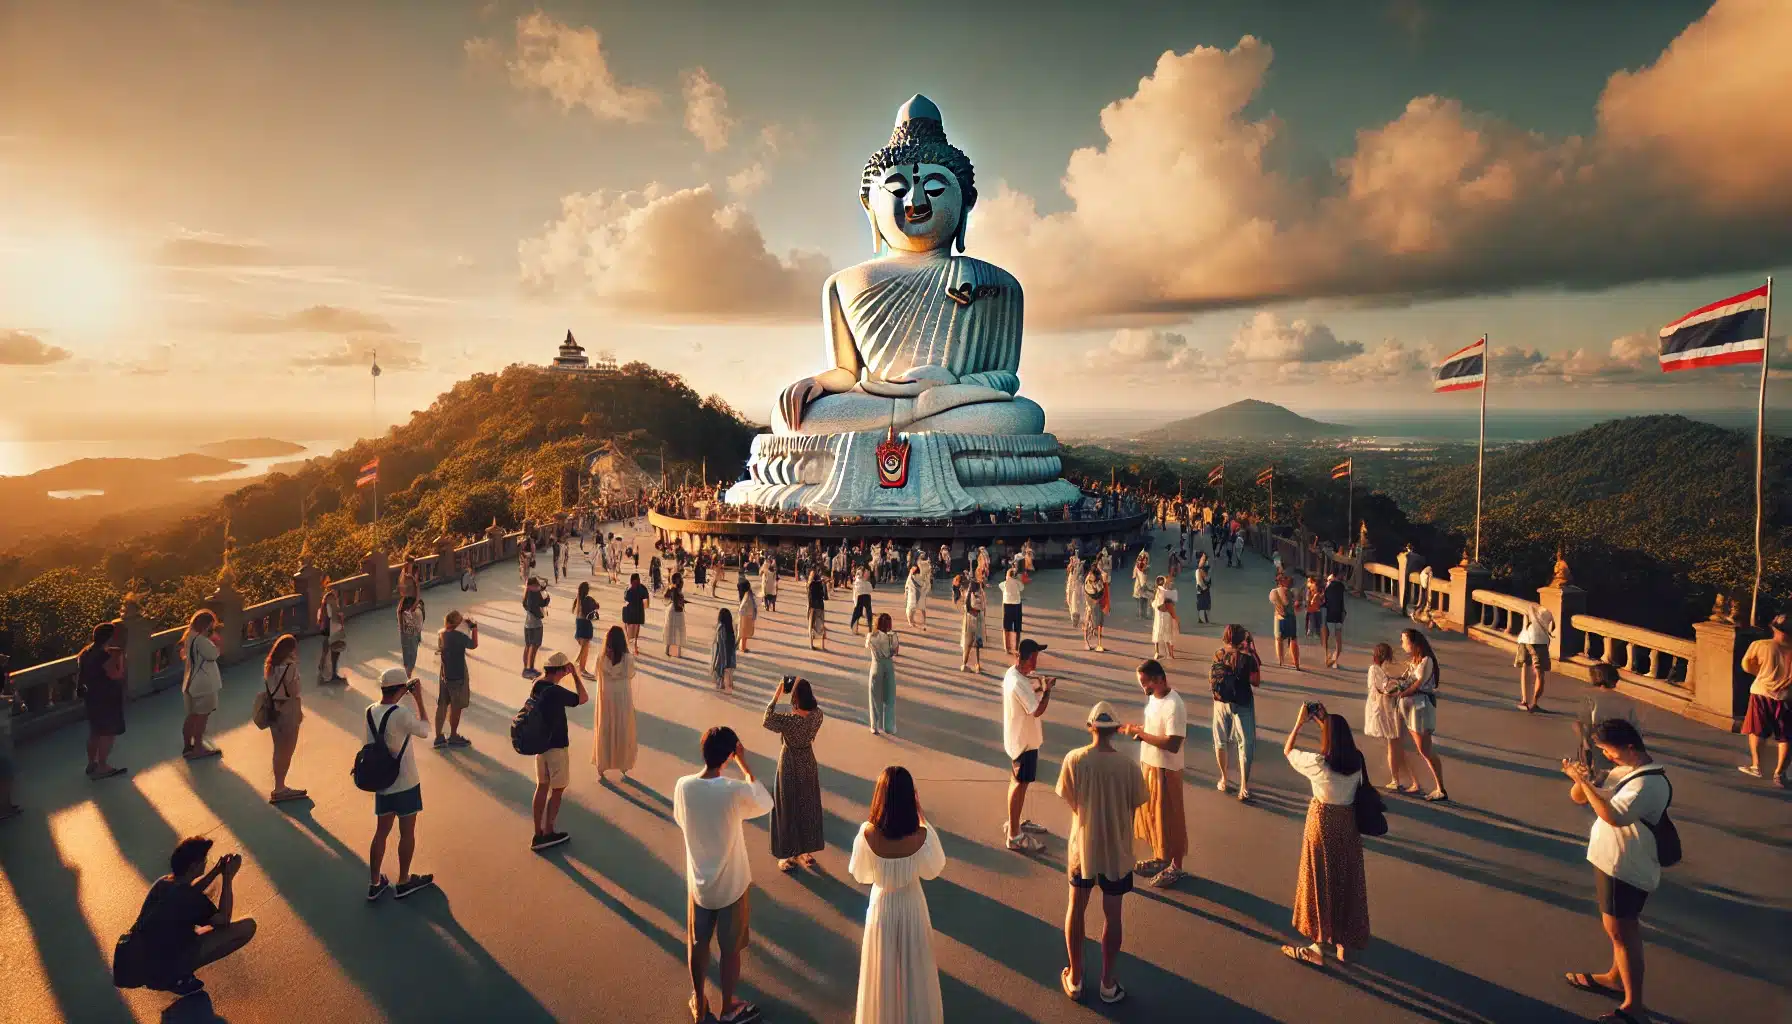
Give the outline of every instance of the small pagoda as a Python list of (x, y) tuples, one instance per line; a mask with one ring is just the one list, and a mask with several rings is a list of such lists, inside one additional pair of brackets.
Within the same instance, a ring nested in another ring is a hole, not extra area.
[(588, 358), (583, 347), (576, 340), (569, 329), (548, 369), (552, 372), (590, 376), (609, 376), (617, 373), (617, 365), (614, 358), (605, 353), (601, 354), (595, 364)]

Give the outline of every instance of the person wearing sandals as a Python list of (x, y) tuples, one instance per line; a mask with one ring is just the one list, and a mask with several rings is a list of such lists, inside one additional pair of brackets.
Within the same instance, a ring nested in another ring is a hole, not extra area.
[[(819, 770), (812, 744), (825, 718), (807, 680), (787, 675), (773, 694), (761, 723), (764, 728), (780, 735), (781, 743), (776, 774), (777, 783), (771, 813), (771, 848), (781, 871), (790, 872), (798, 865), (815, 868), (814, 853), (825, 848)], [(778, 703), (788, 693), (792, 711), (779, 712)]]
[(1215, 653), (1209, 672), (1212, 703), (1210, 730), (1219, 776), (1215, 789), (1223, 793), (1228, 791), (1229, 781), (1227, 761), (1228, 745), (1238, 748), (1239, 785), (1237, 796), (1242, 803), (1251, 799), (1249, 782), (1255, 747), (1254, 689), (1261, 684), (1261, 666), (1250, 633), (1238, 624), (1229, 624), (1222, 633), (1222, 645)]
[(1161, 663), (1148, 659), (1135, 670), (1139, 684), (1148, 697), (1141, 725), (1124, 725), (1120, 733), (1141, 742), (1139, 761), (1148, 797), (1135, 816), (1135, 836), (1151, 845), (1152, 858), (1134, 865), (1134, 872), (1150, 877), (1152, 886), (1162, 888), (1173, 886), (1184, 877), (1183, 863), (1188, 847), (1181, 774), (1185, 764), (1184, 745), (1187, 727), (1187, 711), (1182, 697), (1171, 688)]
[(857, 882), (873, 886), (865, 919), (854, 1024), (943, 1024), (944, 1017), (936, 958), (932, 946), (933, 929), (921, 881), (939, 877), (946, 860), (936, 830), (927, 823), (919, 805), (912, 776), (902, 766), (888, 766), (879, 775), (867, 818), (852, 847), (849, 872)]
[(182, 725), (183, 757), (190, 761), (219, 755), (221, 751), (205, 741), (204, 735), (210, 715), (217, 710), (223, 683), (218, 665), (221, 640), (216, 631), (218, 622), (212, 612), (201, 610), (194, 614), (183, 637), (180, 651), (184, 666), (182, 687), (186, 714)]
[[(116, 638), (117, 622), (104, 622), (93, 627), (92, 642), (77, 654), (78, 677), (83, 696), (89, 729), (86, 774), (89, 779), (111, 778), (124, 773), (126, 769), (109, 764), (109, 756), (117, 737), (125, 732), (124, 702), (126, 673), (123, 648)], [(10, 706), (0, 707), (0, 713), (10, 717)]]
[(1754, 641), (1747, 649), (1741, 662), (1743, 671), (1756, 674), (1748, 695), (1747, 709), (1741, 731), (1748, 737), (1750, 763), (1737, 767), (1741, 773), (1756, 778), (1765, 777), (1762, 765), (1763, 746), (1770, 741), (1776, 743), (1777, 755), (1771, 779), (1781, 789), (1792, 783), (1788, 778), (1788, 768), (1792, 761), (1792, 626), (1788, 626), (1788, 614), (1782, 610), (1771, 621), (1772, 636)]
[[(416, 843), (416, 821), (422, 809), (420, 778), (411, 738), (428, 739), (432, 733), (424, 712), (420, 683), (408, 677), (401, 667), (387, 668), (380, 677), (381, 695), (379, 702), (369, 705), (365, 712), (365, 743), (379, 742), (381, 737), (400, 765), (393, 783), (374, 795), (376, 826), (369, 850), (369, 883), (366, 900), (373, 903), (390, 888), (399, 900), (434, 884), (433, 875), (411, 872)], [(395, 887), (381, 871), (390, 834), (396, 821), (399, 833), (398, 855), (399, 881)], [(416, 711), (402, 703), (408, 694)]]
[(1060, 974), (1061, 989), (1073, 1000), (1080, 1000), (1084, 986), (1083, 960), (1088, 902), (1097, 885), (1101, 886), (1104, 927), (1101, 943), (1101, 973), (1098, 994), (1102, 1003), (1119, 1003), (1127, 994), (1113, 973), (1123, 938), (1122, 899), (1133, 887), (1132, 839), (1135, 813), (1148, 799), (1146, 781), (1131, 758), (1112, 747), (1112, 738), (1121, 725), (1108, 701), (1093, 705), (1085, 721), (1093, 742), (1066, 754), (1060, 770), (1056, 790), (1073, 814), (1066, 858), (1070, 889), (1065, 934), (1069, 965)]
[(1048, 707), (1056, 679), (1036, 675), (1039, 655), (1048, 647), (1029, 638), (1019, 642), (1013, 665), (1004, 674), (1002, 696), (1004, 749), (1012, 764), (1012, 776), (1007, 793), (1007, 816), (1002, 827), (1006, 849), (1034, 854), (1043, 850), (1043, 843), (1035, 836), (1048, 831), (1042, 826), (1023, 817), (1027, 787), (1037, 779), (1039, 749), (1043, 744), (1042, 718)]
[[(1392, 648), (1387, 643), (1377, 643), (1371, 652), (1371, 663), (1366, 674), (1367, 693), (1365, 703), (1363, 731), (1365, 736), (1386, 741), (1390, 780), (1384, 788), (1391, 792), (1400, 792), (1416, 795), (1422, 792), (1406, 764), (1402, 742), (1404, 722), (1397, 695), (1407, 687), (1404, 678), (1390, 673), (1394, 656)], [(1412, 779), (1410, 787), (1402, 783), (1403, 778)]]
[(1437, 660), (1427, 637), (1420, 630), (1408, 628), (1401, 632), (1401, 644), (1410, 661), (1401, 680), (1406, 684), (1399, 694), (1400, 706), (1407, 730), (1411, 735), (1415, 749), (1432, 776), (1434, 787), (1424, 798), (1429, 801), (1448, 801), (1441, 759), (1432, 749), (1432, 738), (1437, 722), (1436, 694), (1440, 676)]
[[(748, 943), (751, 871), (742, 829), (744, 821), (773, 811), (773, 799), (753, 775), (744, 746), (731, 728), (720, 726), (707, 730), (701, 742), (704, 771), (678, 779), (673, 792), (673, 816), (682, 833), (686, 854), (687, 906), (687, 956), (693, 992), (688, 1004), (693, 1022), (710, 1020), (707, 974), (712, 937), (720, 947), (721, 1013), (717, 1019), (725, 1024), (756, 1020), (760, 1011), (751, 1003), (734, 997), (743, 953)], [(737, 765), (742, 779), (724, 778), (721, 771), (731, 761)]]
[(1562, 770), (1572, 781), (1571, 800), (1594, 811), (1586, 859), (1594, 868), (1596, 898), (1605, 932), (1613, 948), (1613, 965), (1604, 973), (1570, 973), (1565, 978), (1574, 988), (1622, 1000), (1617, 1008), (1596, 1019), (1607, 1024), (1638, 1024), (1649, 1019), (1643, 1002), (1644, 954), (1640, 914), (1649, 895), (1659, 887), (1662, 867), (1655, 835), (1671, 804), (1672, 788), (1662, 768), (1653, 764), (1638, 730), (1625, 719), (1610, 719), (1595, 726), (1591, 738), (1603, 756), (1615, 764), (1603, 786), (1595, 784), (1585, 761), (1562, 761)]
[[(1293, 913), (1293, 927), (1311, 942), (1305, 946), (1283, 945), (1280, 950), (1289, 958), (1322, 967), (1325, 954), (1331, 951), (1341, 963), (1369, 945), (1370, 925), (1362, 840), (1354, 806), (1357, 787), (1366, 783), (1365, 762), (1354, 743), (1347, 721), (1340, 715), (1328, 714), (1321, 703), (1304, 703), (1283, 748), (1290, 765), (1307, 778), (1312, 796), (1306, 817)], [(1296, 748), (1308, 722), (1318, 723), (1320, 739), (1318, 752)]]
[(272, 742), (272, 764), (273, 786), (269, 798), (271, 804), (307, 798), (307, 791), (287, 786), (287, 777), (296, 750), (303, 714), (297, 638), (291, 634), (284, 634), (275, 641), (264, 663), (264, 688), (267, 693), (271, 720), (267, 728)]

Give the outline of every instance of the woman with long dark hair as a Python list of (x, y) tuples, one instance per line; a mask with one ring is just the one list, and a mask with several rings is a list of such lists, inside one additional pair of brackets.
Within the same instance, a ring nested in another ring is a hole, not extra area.
[(1438, 662), (1427, 637), (1420, 630), (1408, 628), (1401, 632), (1401, 644), (1409, 660), (1403, 679), (1407, 685), (1399, 693), (1401, 711), (1419, 757), (1427, 767), (1433, 779), (1434, 787), (1423, 799), (1435, 802), (1449, 800), (1444, 782), (1441, 758), (1433, 751), (1432, 737), (1437, 725), (1436, 693), (1440, 679)]
[[(1308, 779), (1312, 795), (1306, 819), (1293, 913), (1293, 928), (1311, 942), (1306, 946), (1282, 945), (1285, 956), (1320, 967), (1327, 952), (1334, 952), (1340, 962), (1369, 944), (1370, 926), (1361, 834), (1358, 829), (1354, 804), (1358, 786), (1367, 784), (1364, 759), (1356, 747), (1349, 725), (1342, 716), (1327, 713), (1323, 705), (1312, 701), (1303, 706), (1283, 748), (1291, 765)], [(1296, 744), (1309, 721), (1319, 724), (1319, 751), (1298, 749)]]
[(739, 631), (740, 653), (749, 653), (749, 642), (756, 630), (756, 624), (759, 611), (759, 604), (744, 565), (737, 581), (737, 626)]
[(923, 817), (911, 774), (901, 766), (888, 766), (879, 774), (868, 818), (855, 839), (848, 868), (855, 881), (872, 886), (863, 935), (855, 1024), (940, 1024), (944, 1019), (936, 960), (931, 945), (933, 930), (921, 880), (937, 878), (946, 861), (938, 836)]
[(273, 787), (268, 800), (273, 804), (307, 797), (306, 790), (289, 787), (286, 780), (296, 749), (303, 715), (297, 638), (291, 634), (284, 634), (274, 642), (264, 663), (264, 687), (267, 693), (271, 720), (268, 729), (272, 742), (272, 765)]
[(425, 606), (421, 598), (413, 594), (401, 598), (397, 607), (396, 616), (401, 646), (401, 659), (407, 675), (415, 679), (418, 654), (422, 640)]
[(717, 622), (712, 647), (712, 677), (716, 690), (724, 692), (733, 693), (733, 676), (737, 662), (737, 638), (731, 612), (726, 608), (720, 608), (717, 615)]
[(682, 648), (685, 638), (685, 598), (681, 574), (675, 572), (670, 578), (665, 594), (667, 601), (663, 621), (664, 654), (670, 658), (682, 658)]
[[(814, 853), (825, 847), (819, 772), (812, 745), (823, 722), (823, 714), (807, 680), (787, 675), (773, 694), (762, 721), (763, 727), (780, 735), (781, 745), (776, 773), (776, 788), (771, 819), (771, 849), (781, 871), (790, 872), (799, 864), (814, 868)], [(779, 700), (789, 693), (792, 709), (789, 713), (777, 711)]]
[(594, 743), (592, 760), (602, 783), (608, 770), (619, 770), (625, 778), (634, 766), (637, 755), (637, 736), (632, 687), (636, 664), (624, 630), (619, 626), (611, 626), (607, 633), (597, 668), (597, 690), (593, 721)]
[(578, 586), (577, 594), (573, 606), (573, 616), (575, 631), (575, 639), (578, 645), (577, 665), (581, 676), (589, 676), (588, 659), (589, 645), (594, 638), (594, 624), (598, 619), (599, 604), (590, 594), (590, 582), (582, 581)]
[(89, 728), (86, 774), (90, 779), (110, 778), (124, 773), (126, 769), (109, 764), (109, 756), (117, 737), (125, 732), (124, 710), (126, 679), (123, 648), (116, 640), (117, 622), (104, 622), (93, 627), (92, 642), (77, 654), (78, 677), (87, 714)]

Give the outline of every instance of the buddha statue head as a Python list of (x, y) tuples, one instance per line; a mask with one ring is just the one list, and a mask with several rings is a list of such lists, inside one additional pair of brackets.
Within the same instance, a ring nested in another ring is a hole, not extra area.
[(967, 217), (977, 198), (972, 164), (964, 154), (947, 141), (939, 108), (925, 96), (917, 95), (900, 107), (889, 144), (872, 154), (861, 177), (861, 199), (873, 228), (874, 252), (880, 242), (902, 251), (925, 252), (954, 245), (963, 252)]

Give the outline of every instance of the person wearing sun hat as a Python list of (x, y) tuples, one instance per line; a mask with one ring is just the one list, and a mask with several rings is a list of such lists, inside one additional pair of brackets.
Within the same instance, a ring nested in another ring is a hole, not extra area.
[(1104, 700), (1092, 706), (1085, 721), (1093, 742), (1066, 754), (1055, 789), (1071, 810), (1072, 820), (1066, 859), (1070, 888), (1065, 933), (1069, 964), (1061, 973), (1061, 987), (1073, 1001), (1082, 998), (1086, 911), (1090, 897), (1097, 884), (1101, 888), (1104, 919), (1101, 975), (1098, 993), (1102, 1003), (1119, 1003), (1127, 994), (1113, 974), (1122, 944), (1122, 900), (1133, 887), (1133, 826), (1136, 810), (1147, 801), (1147, 789), (1137, 762), (1113, 746), (1112, 739), (1122, 726), (1112, 706)]
[[(370, 848), (368, 901), (377, 900), (390, 887), (398, 899), (433, 884), (433, 875), (413, 874), (410, 869), (415, 850), (416, 820), (422, 808), (421, 785), (412, 738), (429, 739), (431, 731), (422, 702), (420, 683), (399, 667), (387, 668), (380, 677), (381, 700), (368, 706), (365, 713), (367, 743), (379, 742), (381, 737), (400, 765), (393, 783), (375, 794), (376, 829)], [(381, 870), (389, 835), (395, 820), (399, 829), (399, 882), (393, 887)], [(403, 703), (408, 694), (415, 710)]]

